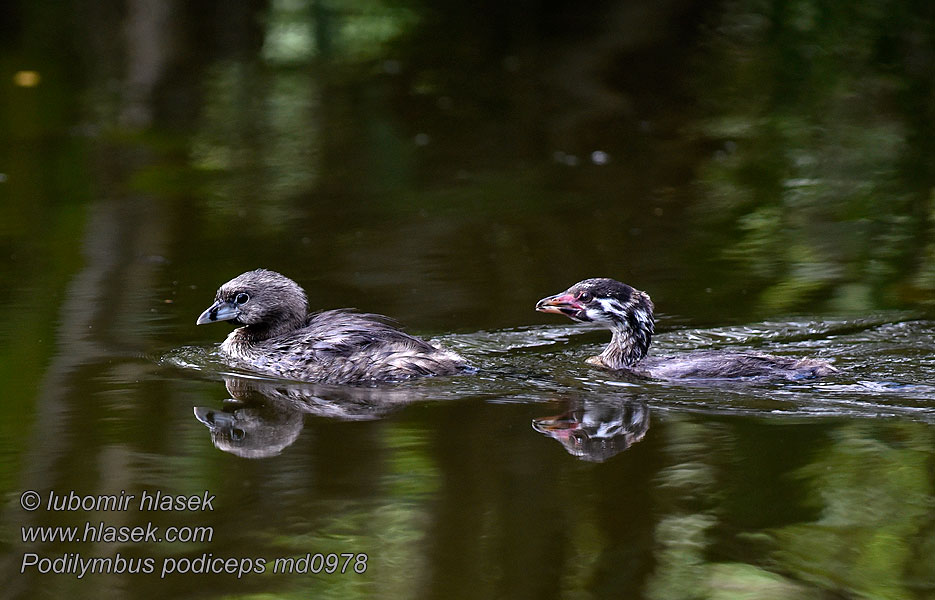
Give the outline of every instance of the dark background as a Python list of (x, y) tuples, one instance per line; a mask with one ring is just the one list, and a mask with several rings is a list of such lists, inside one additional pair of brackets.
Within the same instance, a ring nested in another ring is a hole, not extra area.
[[(923, 0), (422, 2), (399, 0), (231, 2), (29, 0), (0, 3), (0, 437), (0, 551), (10, 597), (240, 597), (275, 596), (467, 598), (932, 598), (935, 593), (935, 489), (931, 312), (935, 279), (935, 4)], [(313, 307), (351, 306), (392, 316), (412, 331), (456, 347), (482, 369), (478, 378), (406, 387), (367, 418), (311, 412), (297, 440), (272, 458), (249, 460), (218, 450), (192, 415), (193, 406), (220, 407), (231, 394), (202, 353), (228, 333), (224, 326), (194, 328), (218, 284), (260, 266), (281, 271), (306, 287)], [(652, 294), (659, 316), (658, 352), (733, 346), (831, 358), (844, 374), (828, 382), (801, 386), (699, 387), (617, 381), (583, 363), (606, 339), (532, 311), (536, 300), (593, 275), (615, 277)], [(23, 545), (19, 526), (124, 519), (134, 525), (146, 515), (26, 514), (18, 505), (23, 489), (108, 493), (124, 489), (217, 494), (220, 508), (205, 520), (161, 514), (160, 524), (212, 524), (217, 540), (205, 546)], [(364, 577), (282, 576), (75, 577), (18, 573), (26, 550), (44, 553), (272, 556), (334, 551), (369, 552), (372, 566)], [(629, 449), (599, 464), (576, 459), (530, 427), (530, 420), (571, 410), (587, 415), (636, 406), (652, 411), (652, 427)]]

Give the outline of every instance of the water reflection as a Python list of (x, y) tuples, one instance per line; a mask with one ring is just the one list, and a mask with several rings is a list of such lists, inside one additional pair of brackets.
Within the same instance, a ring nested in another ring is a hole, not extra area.
[(590, 462), (604, 462), (642, 440), (650, 426), (650, 411), (647, 401), (644, 397), (590, 398), (575, 397), (567, 399), (565, 411), (558, 416), (534, 418), (532, 422), (533, 429), (560, 442), (569, 454)]
[(194, 407), (195, 417), (209, 429), (212, 442), (219, 450), (246, 458), (263, 458), (277, 455), (296, 441), (302, 431), (305, 414), (340, 420), (372, 420), (380, 418), (414, 400), (414, 393), (403, 389), (396, 389), (279, 382), (225, 376), (225, 384), (231, 398), (225, 401), (220, 409), (198, 406)]
[[(926, 2), (647, 2), (558, 3), (366, 2), (349, 7), (303, 0), (179, 3), (54, 3), (13, 1), (3, 4), (1, 62), (19, 76), (0, 103), (0, 235), (4, 290), (0, 356), (0, 477), (9, 496), (28, 489), (217, 491), (225, 507), (190, 524), (217, 527), (217, 540), (204, 548), (166, 544), (137, 548), (42, 544), (48, 554), (140, 551), (160, 556), (366, 551), (374, 556), (366, 578), (66, 577), (19, 573), (20, 526), (104, 519), (117, 524), (150, 516), (25, 513), (8, 501), (0, 517), (4, 597), (116, 596), (131, 598), (207, 596), (690, 598), (927, 597), (935, 587), (933, 519), (935, 223), (934, 13)], [(189, 323), (215, 274), (262, 264), (314, 281), (314, 304), (377, 310), (462, 349), (483, 368), (478, 376), (412, 384), (428, 401), (391, 414), (402, 402), (341, 397), (339, 389), (296, 391), (268, 381), (220, 406), (214, 362), (194, 364), (197, 375), (153, 367), (140, 357), (217, 339)], [(606, 334), (535, 325), (528, 302), (569, 281), (602, 272), (653, 290), (664, 315), (652, 355), (720, 349), (825, 356), (843, 371), (832, 379), (806, 384), (692, 385), (622, 380), (583, 362), (606, 345)], [(639, 424), (643, 396), (653, 405), (653, 436), (613, 438), (616, 457), (595, 470), (567, 457), (524, 425), (535, 418), (547, 435)], [(216, 431), (217, 453), (191, 415), (193, 403)], [(543, 399), (564, 398), (566, 415), (544, 418)], [(877, 310), (928, 309), (915, 322)], [(240, 461), (238, 453), (281, 456), (267, 461)], [(177, 515), (152, 515), (161, 526), (178, 525)]]

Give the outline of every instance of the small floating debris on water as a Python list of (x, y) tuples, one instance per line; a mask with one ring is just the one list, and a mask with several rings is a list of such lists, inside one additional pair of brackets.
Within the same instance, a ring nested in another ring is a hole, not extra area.
[(560, 151), (556, 151), (553, 155), (553, 160), (558, 163), (566, 166), (573, 167), (577, 166), (579, 164), (579, 160), (577, 156)]
[(601, 166), (608, 164), (610, 160), (610, 156), (605, 152), (600, 150), (596, 150), (591, 153), (590, 157), (593, 164)]
[(30, 88), (38, 86), (41, 80), (41, 76), (37, 71), (27, 70), (23, 70), (16, 72), (13, 76), (13, 84), (19, 87)]

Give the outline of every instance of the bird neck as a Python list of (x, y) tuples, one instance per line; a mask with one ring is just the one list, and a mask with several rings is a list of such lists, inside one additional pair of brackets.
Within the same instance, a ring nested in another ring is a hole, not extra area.
[(644, 358), (648, 351), (653, 333), (653, 324), (651, 318), (643, 323), (633, 319), (619, 324), (611, 329), (612, 333), (611, 341), (601, 354), (597, 357), (602, 364), (611, 369), (621, 369), (631, 367)]
[(276, 315), (265, 322), (252, 324), (243, 326), (234, 331), (241, 342), (248, 343), (255, 343), (289, 333), (304, 326), (307, 321), (307, 317), (304, 317), (297, 314), (284, 314)]

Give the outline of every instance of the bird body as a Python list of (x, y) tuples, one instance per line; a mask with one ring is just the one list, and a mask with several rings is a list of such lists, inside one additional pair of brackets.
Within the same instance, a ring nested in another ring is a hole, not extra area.
[(220, 350), (233, 363), (260, 372), (284, 378), (321, 383), (366, 383), (403, 380), (421, 376), (454, 374), (470, 369), (457, 353), (442, 349), (398, 329), (385, 317), (345, 309), (329, 310), (308, 314), (306, 294), (293, 280), (273, 271), (259, 269), (245, 273), (220, 286), (213, 305), (201, 314), (196, 323), (201, 324), (225, 320), (239, 326), (221, 344)]

